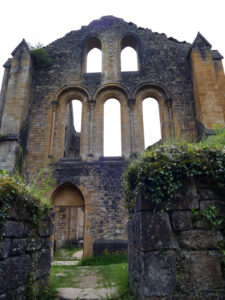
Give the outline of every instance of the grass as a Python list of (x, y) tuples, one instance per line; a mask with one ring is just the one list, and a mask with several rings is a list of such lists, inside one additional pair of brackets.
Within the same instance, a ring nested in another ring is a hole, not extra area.
[[(77, 288), (81, 287), (82, 280), (84, 286), (85, 277), (91, 274), (96, 274), (97, 279), (97, 283), (96, 288), (101, 287), (109, 288), (113, 287), (117, 287), (117, 292), (115, 296), (106, 298), (109, 300), (134, 300), (135, 298), (130, 294), (128, 280), (128, 268), (127, 253), (121, 252), (122, 253), (109, 254), (101, 256), (93, 257), (89, 257), (85, 259), (82, 259), (79, 265), (69, 266), (51, 266), (50, 279), (51, 289), (55, 290), (60, 287), (68, 288), (69, 287)], [(60, 252), (56, 253), (56, 257), (61, 257)], [(66, 249), (70, 252), (77, 249)]]
[(108, 254), (101, 256), (91, 256), (81, 260), (80, 264), (78, 265), (85, 266), (97, 266), (106, 265), (123, 263), (127, 263), (128, 259), (127, 254), (126, 252), (122, 252), (113, 254)]
[(79, 285), (80, 283), (78, 279), (79, 279), (80, 270), (76, 267), (78, 266), (53, 266), (51, 267), (50, 278), (50, 283), (52, 288), (55, 289), (61, 287), (68, 287), (79, 288)]
[(53, 261), (73, 261), (77, 260), (77, 258), (73, 258), (73, 254), (81, 250), (81, 248), (74, 248), (69, 247), (65, 248), (57, 249), (54, 253), (53, 257)]
[(98, 275), (100, 275), (102, 279), (101, 281), (104, 286), (104, 287), (109, 288), (113, 286), (117, 287), (117, 293), (114, 297), (110, 297), (106, 300), (131, 300), (135, 299), (133, 295), (131, 294), (129, 290), (128, 271), (128, 264), (127, 262), (125, 263), (119, 263), (107, 265), (103, 265), (105, 266), (98, 269)]

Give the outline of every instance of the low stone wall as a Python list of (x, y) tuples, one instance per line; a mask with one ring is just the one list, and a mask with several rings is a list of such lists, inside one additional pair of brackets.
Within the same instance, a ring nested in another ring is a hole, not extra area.
[(51, 212), (45, 217), (44, 221), (38, 226), (32, 226), (29, 219), (24, 219), (24, 211), (22, 214), (22, 208), (18, 207), (18, 209), (12, 209), (8, 211), (8, 218), (4, 225), (0, 229), (0, 297), (1, 300), (17, 300), (34, 299), (29, 297), (29, 295), (39, 293), (39, 290), (46, 285), (49, 273), (51, 262), (51, 242), (50, 237), (53, 233), (53, 216)]
[(155, 203), (150, 199), (146, 200), (141, 199), (136, 205), (135, 212), (128, 224), (129, 251), (129, 275), (130, 287), (138, 299), (150, 299), (154, 300), (159, 299), (181, 299), (185, 300), (194, 299), (225, 299), (224, 260), (223, 252), (224, 246), (224, 234), (225, 194), (219, 195), (215, 185), (209, 180), (205, 179), (194, 181), (183, 192), (177, 193), (175, 198), (169, 203), (162, 203), (156, 207)]

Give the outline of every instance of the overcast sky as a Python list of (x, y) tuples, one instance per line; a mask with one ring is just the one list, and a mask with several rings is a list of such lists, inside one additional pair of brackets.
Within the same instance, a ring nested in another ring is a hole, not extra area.
[(155, 32), (164, 33), (169, 37), (173, 37), (180, 41), (185, 41), (192, 43), (196, 36), (199, 30), (211, 44), (213, 49), (217, 49), (223, 55), (225, 55), (225, 0), (151, 0), (87, 0), (80, 1), (74, 0), (0, 0), (0, 36), (1, 40), (0, 51), (0, 81), (2, 81), (3, 71), (2, 66), (9, 57), (11, 57), (11, 53), (23, 38), (32, 45), (39, 43), (46, 45), (57, 39), (62, 37), (69, 32), (73, 30), (78, 30), (81, 26), (89, 24), (92, 20), (97, 19), (105, 15), (112, 15), (122, 18), (128, 22), (132, 22), (141, 27), (148, 28)]
[[(182, 0), (112, 0), (82, 0), (84, 1), (73, 0), (0, 0), (0, 36), (1, 40), (0, 53), (0, 66), (2, 66), (14, 49), (23, 38), (28, 42), (34, 45), (39, 42), (45, 45), (63, 36), (70, 31), (78, 29), (83, 25), (89, 24), (92, 20), (97, 19), (104, 15), (112, 15), (123, 18), (126, 21), (130, 21), (141, 27), (149, 28), (160, 33), (164, 33), (181, 41), (185, 40), (191, 43), (199, 30), (212, 45), (214, 49), (219, 50), (225, 56), (225, 0), (190, 0), (186, 1)], [(0, 82), (2, 77), (3, 67), (0, 70)]]

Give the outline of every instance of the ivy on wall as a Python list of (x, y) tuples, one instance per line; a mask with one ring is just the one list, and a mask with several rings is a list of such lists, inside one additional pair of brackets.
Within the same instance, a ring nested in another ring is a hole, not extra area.
[(5, 170), (0, 170), (0, 232), (1, 228), (8, 219), (8, 213), (14, 209), (18, 213), (26, 220), (30, 222), (33, 227), (38, 226), (46, 214), (50, 209), (50, 203), (42, 197), (36, 193), (30, 186), (26, 184), (20, 176), (11, 176), (7, 174)]
[(147, 150), (137, 158), (137, 160), (131, 162), (127, 171), (125, 174), (125, 205), (131, 215), (136, 202), (139, 198), (146, 199), (150, 199), (157, 204), (163, 201), (171, 201), (178, 190), (184, 188), (184, 183), (194, 177), (203, 177), (205, 176), (213, 178), (218, 187), (218, 189), (225, 190), (225, 129), (220, 129), (215, 136), (209, 138), (197, 144), (180, 143), (169, 145), (160, 146), (157, 148)]

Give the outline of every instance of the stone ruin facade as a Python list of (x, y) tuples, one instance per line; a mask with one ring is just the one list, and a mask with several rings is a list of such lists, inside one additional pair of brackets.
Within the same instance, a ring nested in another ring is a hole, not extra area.
[[(54, 166), (57, 183), (51, 193), (52, 202), (55, 208), (55, 246), (60, 247), (69, 241), (84, 239), (84, 256), (102, 252), (106, 248), (113, 250), (125, 248), (127, 243), (126, 222), (127, 217), (122, 201), (123, 182), (122, 175), (131, 156), (144, 150), (144, 142), (142, 108), (142, 101), (148, 97), (156, 98), (159, 105), (162, 141), (169, 139), (194, 141), (204, 134), (210, 134), (215, 123), (224, 122), (225, 106), (225, 80), (221, 54), (216, 50), (212, 50), (209, 42), (199, 33), (193, 43), (180, 42), (163, 34), (159, 34), (111, 16), (107, 16), (94, 21), (78, 30), (70, 32), (64, 37), (55, 41), (43, 49), (49, 60), (44, 62), (34, 57), (25, 40), (20, 43), (12, 53), (12, 57), (4, 65), (5, 69), (0, 98), (0, 167), (12, 171), (19, 159), (30, 177), (40, 169)], [(121, 157), (103, 157), (104, 103), (108, 98), (115, 98), (120, 102), (121, 112), (121, 135), (122, 153)], [(128, 46), (136, 50), (138, 61), (138, 71), (130, 72), (121, 72), (121, 51)], [(94, 47), (102, 50), (102, 73), (87, 73), (87, 55)], [(82, 128), (80, 133), (74, 132), (71, 106), (66, 105), (73, 99), (81, 100), (82, 104)]]

